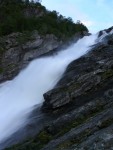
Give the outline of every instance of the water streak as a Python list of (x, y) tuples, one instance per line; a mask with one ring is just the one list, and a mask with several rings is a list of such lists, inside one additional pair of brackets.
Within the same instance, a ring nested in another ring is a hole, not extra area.
[(72, 46), (65, 50), (60, 52), (55, 56), (48, 57), (37, 59), (31, 62), (26, 69), (20, 72), (20, 74), (11, 81), (5, 82), (6, 83), (0, 85), (0, 143), (4, 140), (19, 129), (20, 128), (26, 123), (26, 119), (29, 113), (32, 109), (34, 105), (39, 104), (43, 102), (43, 94), (54, 87), (59, 80), (62, 76), (68, 64), (72, 61), (80, 57), (85, 54), (89, 50), (89, 46), (95, 44), (95, 40), (96, 40), (98, 35), (97, 34), (95, 35), (87, 36), (81, 39), (76, 43), (72, 45)]

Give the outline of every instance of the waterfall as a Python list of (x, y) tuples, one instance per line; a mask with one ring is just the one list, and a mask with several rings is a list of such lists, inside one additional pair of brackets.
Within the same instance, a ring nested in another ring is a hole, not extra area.
[(44, 101), (43, 96), (44, 93), (52, 89), (56, 84), (62, 76), (68, 64), (72, 61), (79, 58), (80, 57), (85, 54), (90, 50), (90, 46), (96, 43), (96, 41), (98, 34), (87, 36), (86, 36), (79, 40), (74, 44), (65, 50), (61, 51), (56, 55), (37, 59), (32, 61), (28, 66), (28, 67), (19, 73), (19, 75), (12, 80), (4, 83), (0, 85), (0, 143), (4, 140), (10, 136), (19, 129), (25, 125), (27, 117), (35, 105), (40, 104)]

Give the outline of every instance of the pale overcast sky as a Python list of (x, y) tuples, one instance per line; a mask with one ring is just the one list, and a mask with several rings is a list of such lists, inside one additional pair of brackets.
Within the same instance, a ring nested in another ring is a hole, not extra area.
[(113, 0), (42, 0), (42, 5), (43, 5), (49, 10), (55, 10), (62, 14), (63, 16), (70, 17), (72, 18), (75, 23), (78, 19), (79, 20), (87, 26), (90, 32), (94, 33), (99, 31), (100, 30), (113, 26)]

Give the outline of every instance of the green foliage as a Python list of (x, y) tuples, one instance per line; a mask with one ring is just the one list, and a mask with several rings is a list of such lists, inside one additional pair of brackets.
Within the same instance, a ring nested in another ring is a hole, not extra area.
[(29, 41), (30, 40), (31, 41), (35, 39), (32, 37), (32, 32), (26, 31), (24, 32), (23, 33), (23, 34), (19, 36), (18, 35), (17, 41), (19, 44), (23, 44)]
[(58, 37), (64, 37), (64, 38), (72, 36), (77, 32), (82, 31), (88, 31), (88, 29), (81, 23), (74, 23), (71, 18), (66, 18), (58, 13), (59, 12), (53, 11), (51, 12), (46, 10), (44, 6), (42, 6), (39, 2), (41, 1), (37, 1), (35, 4), (34, 1), (24, 0), (26, 1), (18, 0), (11, 0), (9, 1), (5, 0), (1, 3), (0, 4), (0, 36), (1, 36), (9, 34), (13, 32), (20, 32), (29, 31), (38, 30), (40, 34), (54, 34)]
[(51, 140), (52, 140), (52, 136), (48, 133), (46, 131), (42, 131), (38, 134), (40, 135), (34, 136), (36, 137), (32, 139), (32, 138), (27, 141), (26, 140), (26, 144), (21, 143), (23, 144), (20, 144), (14, 145), (14, 146), (10, 148), (6, 148), (5, 150), (39, 150)]
[(0, 67), (0, 73), (3, 73), (4, 69)]

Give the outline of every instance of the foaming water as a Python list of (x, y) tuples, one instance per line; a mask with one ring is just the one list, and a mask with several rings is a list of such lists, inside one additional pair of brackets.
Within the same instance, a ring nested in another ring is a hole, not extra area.
[(98, 42), (102, 42), (103, 40), (106, 36), (111, 35), (113, 34), (113, 28), (108, 34), (105, 30), (101, 32), (103, 33), (102, 34), (98, 40)]
[(67, 49), (58, 53), (56, 56), (48, 57), (37, 59), (31, 62), (25, 70), (21, 71), (21, 73), (15, 78), (11, 81), (6, 82), (0, 85), (0, 142), (1, 142), (10, 136), (20, 128), (25, 125), (27, 116), (28, 116), (29, 112), (32, 110), (34, 105), (41, 104), (43, 101), (43, 94), (54, 87), (59, 80), (62, 76), (68, 64), (72, 61), (80, 57), (85, 54), (89, 50), (91, 45), (95, 44), (98, 34), (95, 35), (87, 36), (81, 39), (76, 43)]

